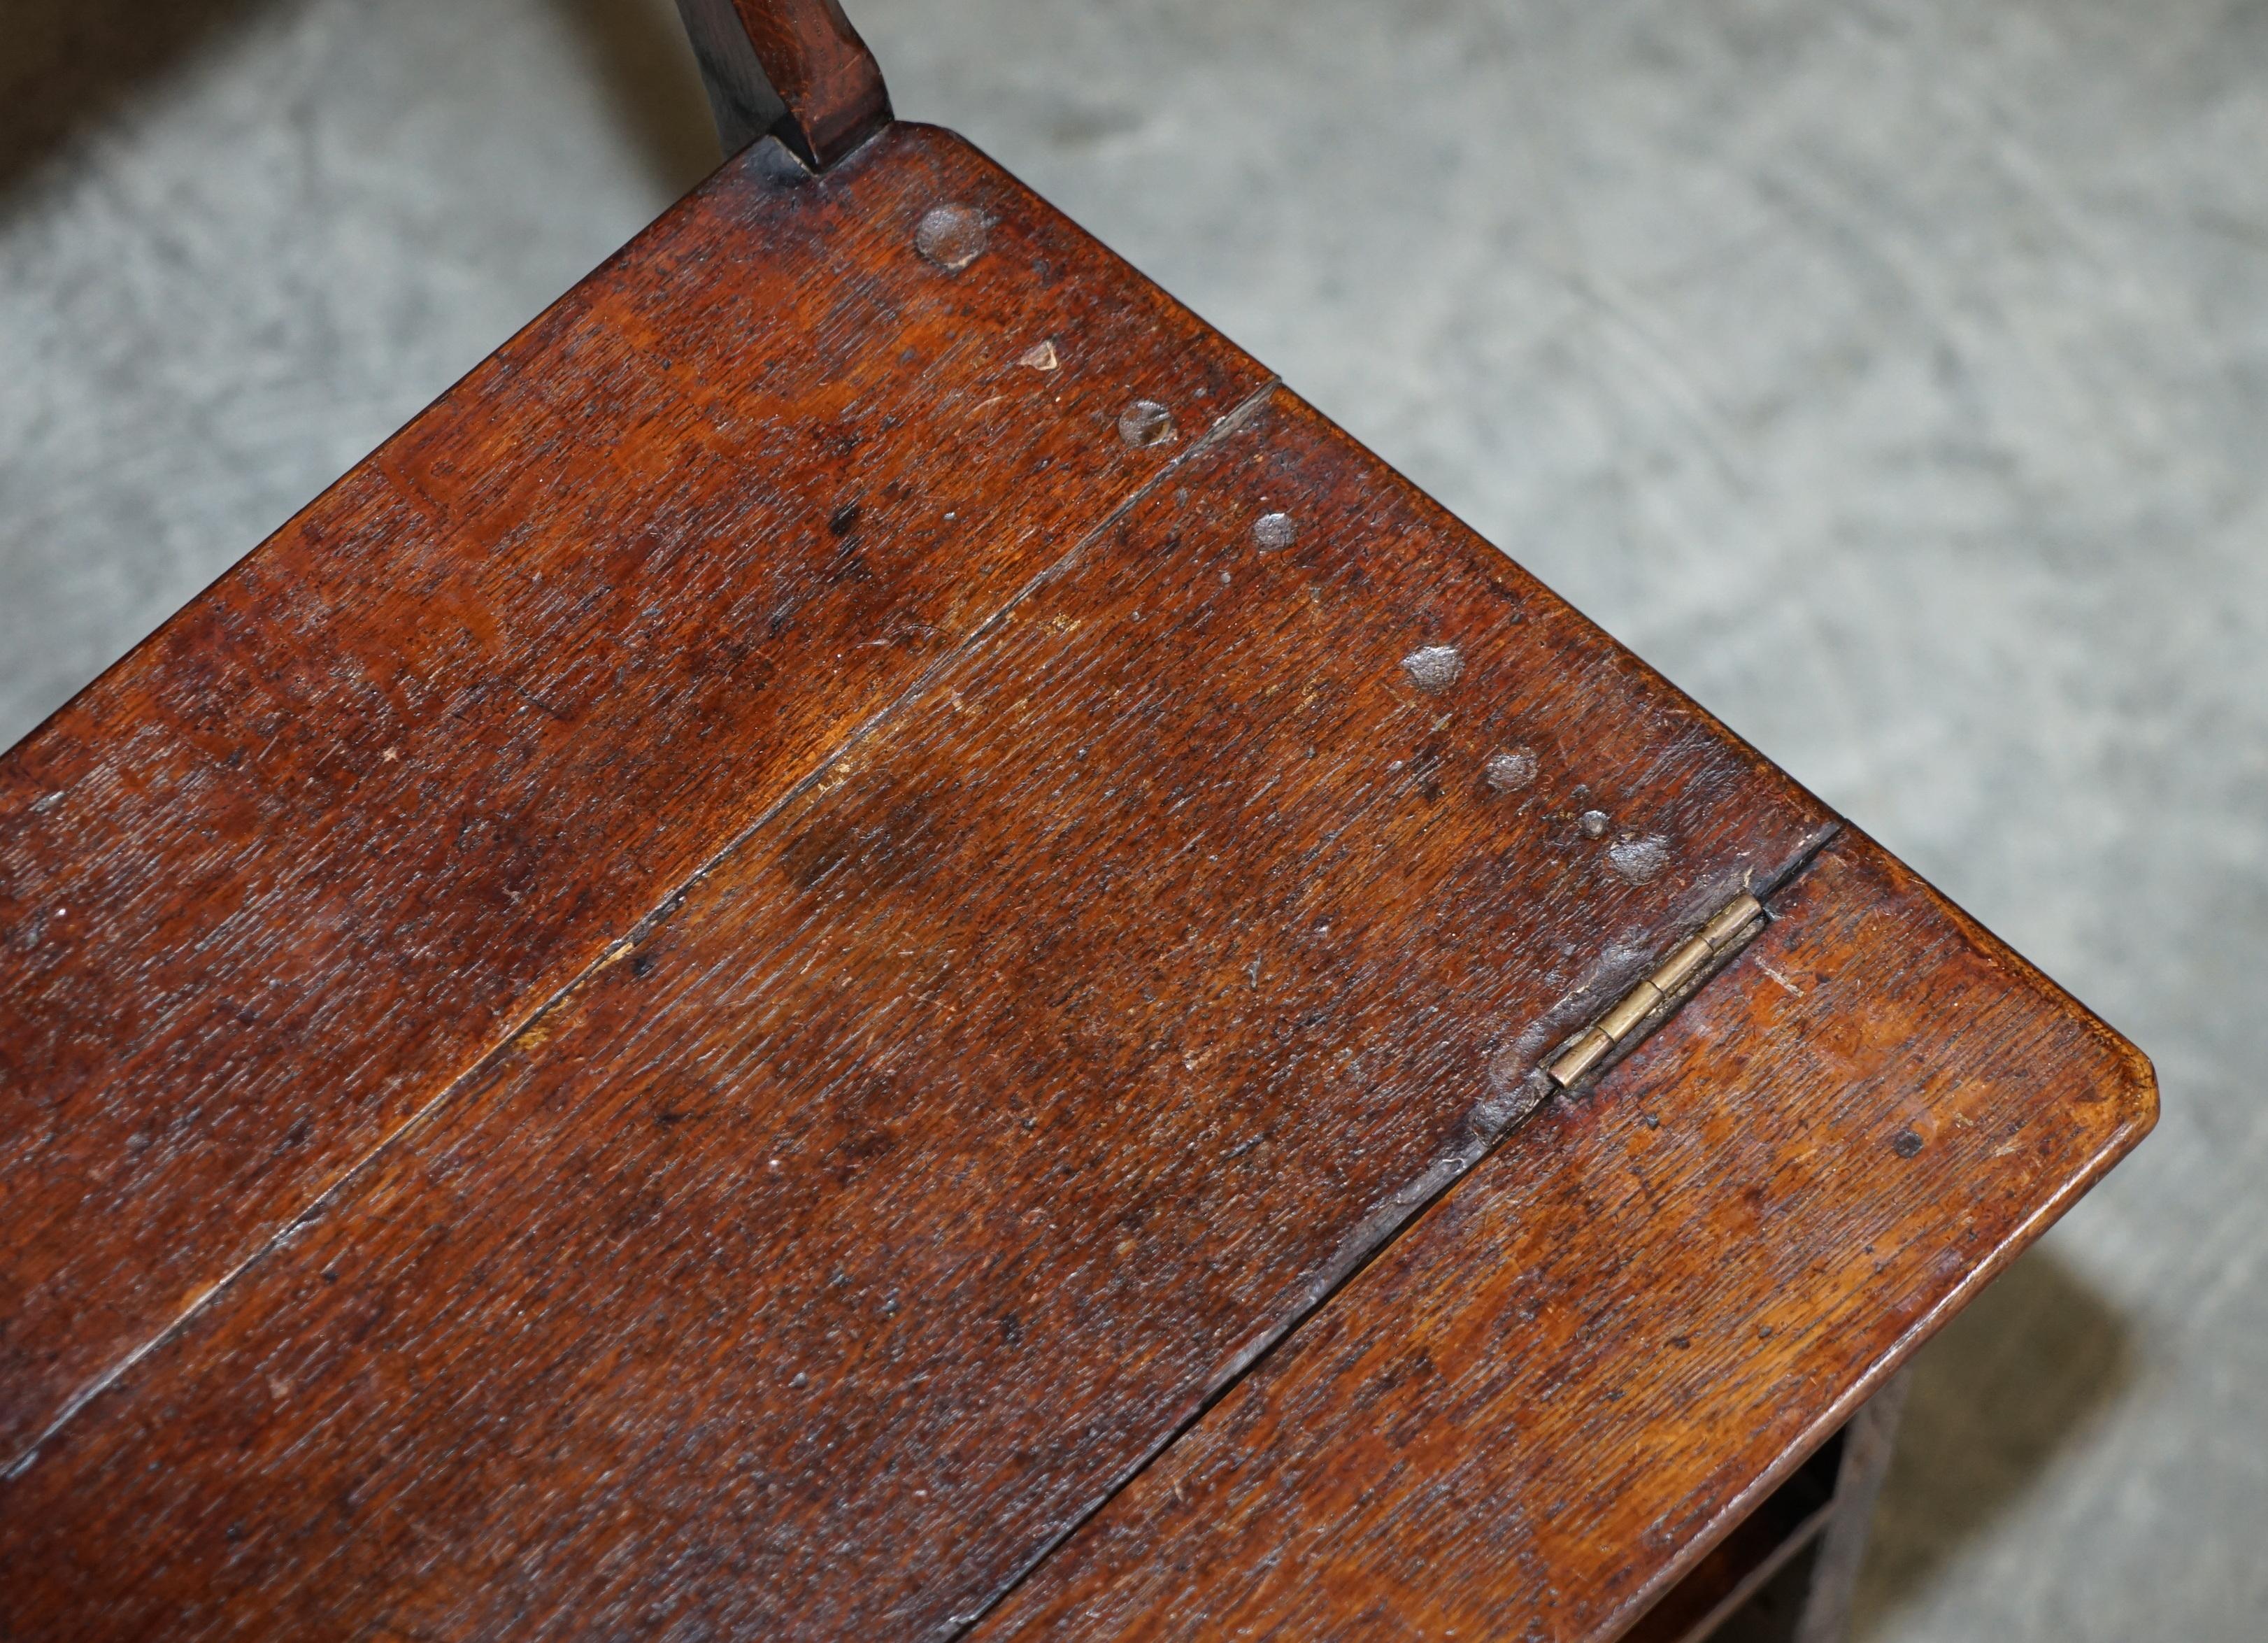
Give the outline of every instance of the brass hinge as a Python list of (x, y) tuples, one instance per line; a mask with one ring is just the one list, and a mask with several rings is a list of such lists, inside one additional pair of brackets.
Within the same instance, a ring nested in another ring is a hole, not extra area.
[(1612, 1050), (1640, 1035), (1642, 1029), (1658, 1021), (1713, 964), (1742, 945), (1761, 928), (1767, 914), (1756, 895), (1743, 893), (1727, 903), (1602, 1017), (1571, 1043), (1548, 1066), (1549, 1077), (1563, 1089), (1571, 1087)]

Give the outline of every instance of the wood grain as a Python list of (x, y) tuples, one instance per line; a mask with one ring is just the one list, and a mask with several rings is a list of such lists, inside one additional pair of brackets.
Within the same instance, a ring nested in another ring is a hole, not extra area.
[[(887, 122), (879, 74), (831, 1), (734, 0), (822, 176), (764, 142), (713, 179), (0, 763), (0, 1636), (105, 1638), (1615, 1636), (1773, 1491), (1922, 1336), (2149, 1127), (2147, 1064), (1660, 680), (956, 138)], [(1775, 922), (1675, 1017), (1574, 1096), (1551, 1099), (1539, 1064), (1737, 890), (1771, 891)]]
[(934, 1637), (971, 1619), (1540, 1096), (1540, 1056), (1740, 885), (1785, 874), (1832, 826), (1817, 805), (1581, 618), (1280, 391), (1181, 466), (688, 889), (679, 902), (58, 1434), (0, 1498), (12, 1636), (239, 1635)]
[(770, 85), (785, 104), (786, 122), (778, 133), (807, 163), (821, 168), (830, 166), (889, 123), (892, 111), (880, 68), (836, 0), (732, 0)]
[[(1268, 379), (1265, 372), (955, 137), (903, 125), (818, 181), (769, 144), (733, 162), (0, 762), (0, 1463), (18, 1459), (63, 1410), (208, 1292), (909, 687)], [(955, 271), (918, 253), (917, 225), (939, 204), (960, 204), (983, 224), (982, 254)], [(1134, 395), (1171, 405), (1185, 437), (1130, 448), (1115, 424)], [(1052, 338), (1052, 371), (1017, 363)]]
[(2141, 1057), (1861, 836), (1845, 831), (1775, 899), (1766, 932), (1588, 1095), (1541, 1111), (1118, 1496), (974, 1635), (1002, 1639), (1257, 1637), (1608, 1639), (1616, 1635), (1816, 1446), (1923, 1337), (2139, 1139), (2155, 1118), (2154, 1080)]
[(1839, 1433), (1811, 1455), (1649, 1607), (1635, 1625), (1623, 1634), (1623, 1643), (1703, 1643), (1794, 1559), (1805, 1559), (1834, 1516), (1836, 1485), (1845, 1440)]

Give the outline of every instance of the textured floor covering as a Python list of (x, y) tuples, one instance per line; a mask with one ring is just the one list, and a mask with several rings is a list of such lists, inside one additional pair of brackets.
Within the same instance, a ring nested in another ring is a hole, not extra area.
[[(2160, 1134), (1927, 1352), (1865, 1588), (1864, 1637), (2258, 1643), (2268, 1630), (2268, 1127), (2256, 1081), (2268, 1032), (2268, 7), (2192, 0), (1839, 3), (1734, 0), (853, 0), (906, 114), (959, 127), (1104, 237), (1948, 890), (2154, 1053), (2165, 1085)], [(23, 732), (666, 203), (714, 158), (665, 3), (631, 0), (0, 0), (0, 743)]]

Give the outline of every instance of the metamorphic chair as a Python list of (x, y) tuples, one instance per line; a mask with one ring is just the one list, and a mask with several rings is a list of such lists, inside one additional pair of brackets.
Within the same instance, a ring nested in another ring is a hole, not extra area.
[(1578, 1639), (1840, 1636), (1908, 1356), (2148, 1131), (2156, 1094), (2142, 1056), (1848, 823), (961, 138), (893, 119), (878, 70), (833, 0), (683, 0), (732, 159), (0, 762), (0, 1635), (13, 1639)]

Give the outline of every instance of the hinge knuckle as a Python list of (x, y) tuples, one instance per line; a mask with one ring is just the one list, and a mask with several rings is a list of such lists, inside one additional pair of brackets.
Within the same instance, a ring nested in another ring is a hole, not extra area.
[(1654, 1027), (1722, 960), (1755, 933), (1767, 912), (1755, 895), (1743, 893), (1727, 903), (1602, 1016), (1561, 1050), (1547, 1067), (1549, 1077), (1563, 1089), (1572, 1087), (1614, 1051), (1624, 1048)]

